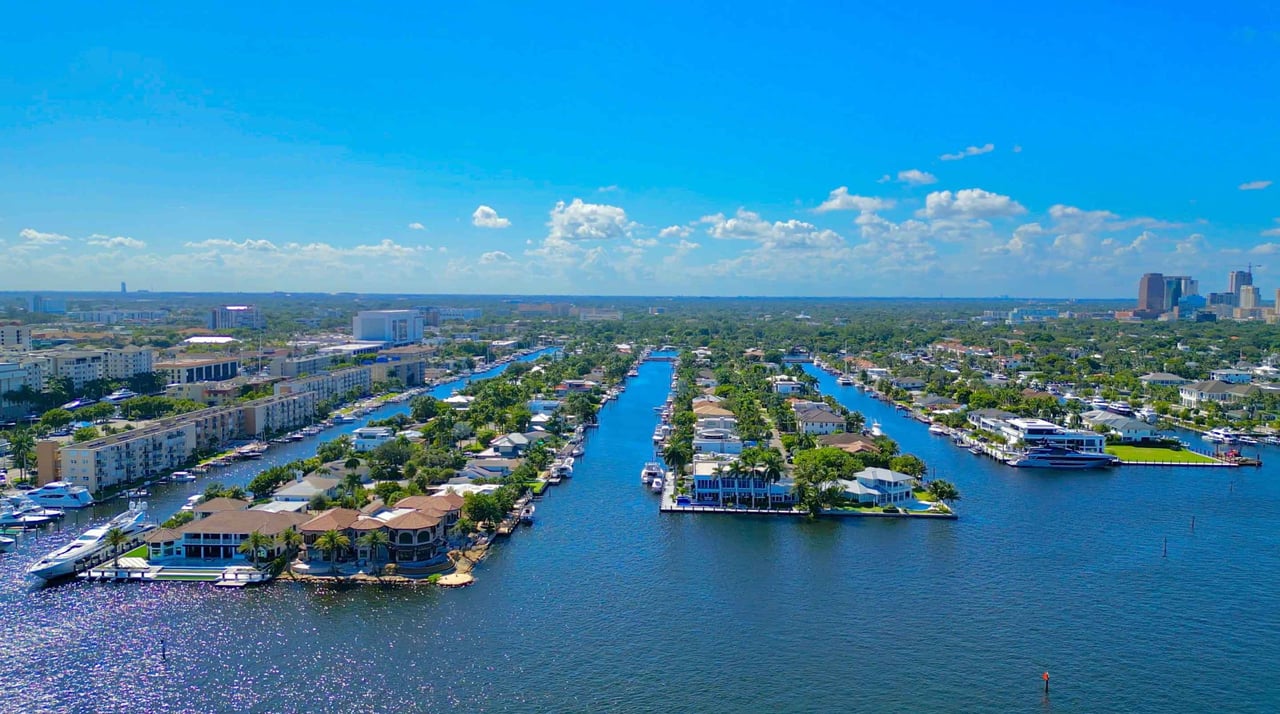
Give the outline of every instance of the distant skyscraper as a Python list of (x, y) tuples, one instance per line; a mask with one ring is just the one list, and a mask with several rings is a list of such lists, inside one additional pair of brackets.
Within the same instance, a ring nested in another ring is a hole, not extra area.
[(126, 282), (122, 281), (120, 285), (120, 290), (121, 294), (125, 294), (127, 293), (127, 289)]
[(1149, 273), (1143, 275), (1139, 282), (1138, 312), (1145, 313), (1154, 316), (1164, 311), (1165, 280), (1161, 273)]
[(1162, 302), (1162, 310), (1166, 312), (1171, 310), (1178, 306), (1180, 299), (1184, 296), (1183, 287), (1184, 281), (1189, 280), (1186, 276), (1164, 276), (1163, 280), (1164, 290)]
[(1259, 308), (1260, 300), (1260, 292), (1259, 288), (1250, 284), (1247, 284), (1240, 287), (1239, 307), (1245, 309)]
[(1239, 298), (1242, 288), (1253, 284), (1251, 270), (1238, 270), (1229, 272), (1228, 292), (1232, 293)]
[(1198, 288), (1198, 280), (1195, 279), (1188, 276), (1181, 276), (1181, 292), (1184, 297), (1195, 295), (1199, 295)]

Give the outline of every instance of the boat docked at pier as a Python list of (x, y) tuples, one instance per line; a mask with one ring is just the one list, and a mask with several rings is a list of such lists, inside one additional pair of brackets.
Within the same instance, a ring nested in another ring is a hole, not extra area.
[(665, 472), (660, 464), (654, 460), (645, 464), (641, 471), (641, 479), (643, 484), (651, 484), (654, 479), (660, 479), (664, 477)]
[(54, 481), (28, 492), (25, 496), (38, 505), (57, 508), (83, 508), (94, 504), (94, 499), (87, 489), (62, 481)]
[(63, 517), (66, 513), (60, 509), (42, 507), (24, 495), (17, 495), (0, 502), (0, 527), (10, 527), (27, 528), (40, 526)]
[(155, 529), (155, 525), (147, 522), (147, 504), (143, 502), (130, 503), (130, 508), (104, 524), (90, 529), (70, 543), (48, 554), (28, 569), (29, 574), (45, 580), (51, 580), (72, 575), (116, 555), (110, 551), (109, 533), (114, 529), (118, 529), (127, 537), (123, 548), (132, 547), (139, 543), (142, 536)]
[(1119, 459), (1113, 455), (1104, 453), (1085, 453), (1062, 447), (1049, 446), (1032, 448), (1014, 457), (1009, 463), (1013, 466), (1023, 468), (1078, 469), (1087, 469), (1104, 468), (1116, 465)]
[(1238, 435), (1230, 429), (1223, 427), (1219, 427), (1210, 430), (1202, 435), (1203, 439), (1214, 443), (1229, 444), (1233, 444), (1239, 441)]
[(838, 377), (836, 381), (839, 386), (854, 386), (855, 382), (854, 378), (850, 375), (846, 374), (842, 374), (842, 375)]

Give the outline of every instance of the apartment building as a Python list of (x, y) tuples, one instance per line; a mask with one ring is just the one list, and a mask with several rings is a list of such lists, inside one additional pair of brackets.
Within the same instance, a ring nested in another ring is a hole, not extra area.
[(279, 432), (310, 423), (316, 417), (318, 400), (315, 392), (300, 392), (254, 400), (243, 405), (243, 428), (246, 435), (257, 437)]
[(39, 365), (35, 363), (0, 362), (0, 419), (8, 420), (23, 416), (30, 410), (30, 406), (22, 403), (8, 401), (4, 399), (4, 394), (26, 387), (36, 391), (41, 390), (43, 383), (42, 372)]
[(417, 310), (368, 310), (359, 312), (353, 319), (353, 336), (355, 340), (365, 342), (376, 342), (397, 345), (405, 345), (421, 342), (424, 331), (424, 319)]
[(213, 330), (250, 329), (262, 329), (265, 325), (265, 321), (261, 313), (255, 305), (230, 305), (212, 308), (208, 321), (208, 327)]
[(220, 381), (234, 378), (239, 374), (240, 362), (237, 357), (221, 357), (216, 358), (159, 362), (154, 364), (154, 370), (163, 374), (169, 383), (185, 384), (195, 382)]
[(274, 389), (276, 396), (309, 392), (315, 392), (317, 404), (353, 393), (363, 395), (371, 392), (373, 380), (371, 366), (361, 366), (343, 369), (290, 381), (278, 383)]
[(120, 349), (110, 349), (104, 350), (104, 377), (108, 379), (127, 379), (138, 374), (152, 373), (154, 366), (154, 350), (133, 346)]
[(316, 415), (316, 393), (302, 393), (269, 397), (244, 403), (210, 408), (158, 420), (141, 428), (59, 448), (52, 442), (42, 442), (37, 449), (38, 471), (41, 481), (62, 479), (95, 491), (144, 479), (163, 476), (186, 466), (194, 453), (219, 450), (232, 440), (287, 430), (312, 422)]
[(0, 351), (9, 350), (31, 350), (31, 330), (30, 326), (14, 323), (0, 325)]

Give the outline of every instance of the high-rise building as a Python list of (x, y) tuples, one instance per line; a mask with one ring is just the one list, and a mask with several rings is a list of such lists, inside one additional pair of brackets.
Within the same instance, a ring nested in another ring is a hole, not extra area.
[(228, 305), (212, 309), (209, 317), (208, 326), (211, 330), (249, 329), (260, 329), (266, 326), (259, 309), (252, 305)]
[(1162, 303), (1162, 310), (1168, 312), (1178, 306), (1180, 300), (1184, 294), (1183, 289), (1184, 281), (1190, 279), (1185, 276), (1164, 276), (1163, 282), (1164, 286), (1164, 291)]
[(121, 285), (120, 290), (121, 294), (127, 294), (127, 286), (125, 281), (122, 281), (120, 285)]
[(1164, 312), (1164, 301), (1165, 285), (1164, 276), (1160, 273), (1147, 273), (1142, 276), (1139, 284), (1138, 305), (1137, 312), (1142, 313), (1149, 318)]
[(1251, 284), (1247, 284), (1240, 287), (1239, 307), (1245, 309), (1251, 309), (1260, 307), (1260, 292), (1259, 288)]
[(353, 319), (353, 335), (356, 340), (388, 343), (392, 345), (404, 345), (422, 342), (424, 327), (424, 319), (417, 310), (369, 310), (360, 312)]
[(1253, 284), (1251, 270), (1237, 270), (1229, 272), (1228, 291), (1238, 297), (1241, 295), (1241, 289), (1245, 286), (1249, 286)]
[(1198, 280), (1195, 279), (1188, 276), (1180, 276), (1181, 285), (1180, 287), (1182, 296), (1187, 297), (1185, 296), (1199, 295), (1198, 286)]
[(49, 298), (37, 294), (31, 296), (28, 300), (28, 304), (29, 312), (39, 314), (63, 314), (67, 311), (65, 299), (59, 298)]

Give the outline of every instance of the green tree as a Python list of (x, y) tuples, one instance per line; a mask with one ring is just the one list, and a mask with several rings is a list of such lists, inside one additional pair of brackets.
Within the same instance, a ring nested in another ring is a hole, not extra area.
[(810, 519), (818, 517), (824, 510), (837, 504), (843, 492), (836, 480), (838, 475), (829, 467), (816, 462), (808, 462), (796, 466), (793, 472), (794, 487), (798, 503), (807, 513)]
[(349, 548), (351, 544), (349, 537), (340, 531), (331, 529), (326, 531), (316, 538), (315, 543), (315, 547), (323, 553), (327, 554), (330, 564), (330, 571), (336, 571), (336, 560), (338, 552)]
[(25, 479), (27, 470), (35, 455), (35, 436), (29, 429), (19, 429), (10, 433), (8, 437), (12, 461), (20, 470), (21, 477)]
[(273, 546), (275, 541), (270, 537), (255, 529), (245, 537), (238, 546), (238, 552), (248, 555), (254, 567), (258, 566), (260, 554)]
[(908, 454), (906, 455), (896, 456), (891, 459), (889, 468), (894, 471), (919, 478), (925, 475), (927, 468), (924, 462), (919, 458), (913, 455)]
[(955, 485), (947, 480), (939, 479), (935, 479), (929, 482), (928, 489), (929, 493), (939, 500), (949, 505), (953, 502), (961, 499), (960, 493)]
[(73, 442), (78, 443), (90, 441), (100, 436), (99, 430), (95, 427), (89, 426), (76, 429), (72, 436)]
[(372, 561), (379, 561), (381, 552), (390, 545), (391, 541), (389, 535), (383, 529), (369, 530), (357, 539), (357, 544), (370, 550)]
[(61, 408), (55, 408), (47, 411), (42, 415), (39, 422), (40, 426), (48, 430), (56, 430), (66, 426), (74, 420), (74, 415), (68, 410)]
[(107, 544), (113, 553), (113, 568), (118, 567), (118, 563), (119, 557), (123, 548), (129, 541), (129, 537), (124, 531), (117, 527), (113, 527), (106, 532), (105, 539)]

